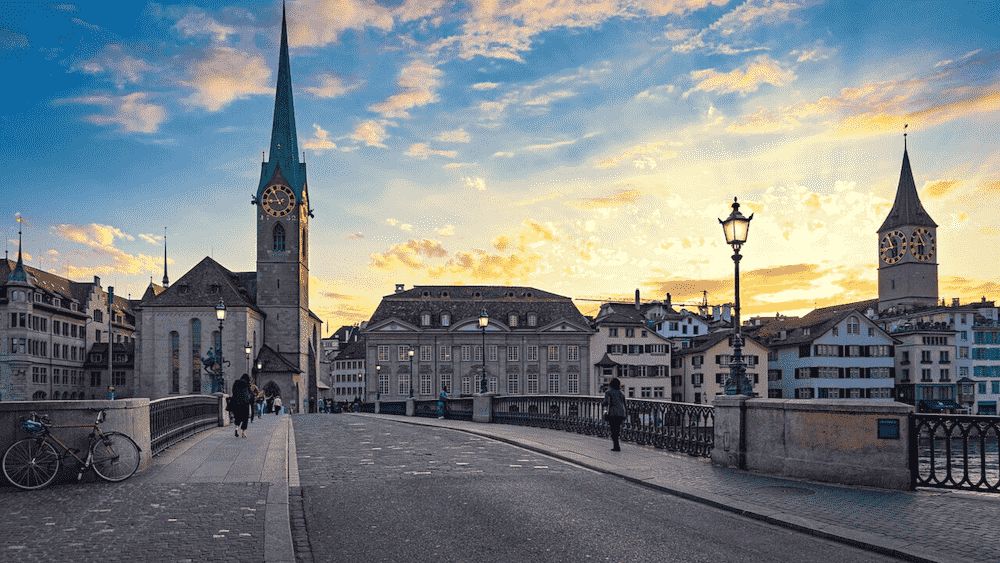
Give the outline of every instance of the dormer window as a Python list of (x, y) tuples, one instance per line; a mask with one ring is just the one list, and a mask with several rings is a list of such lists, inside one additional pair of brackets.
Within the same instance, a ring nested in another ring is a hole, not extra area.
[(441, 316), (441, 325), (444, 326), (450, 326), (450, 314), (448, 313), (443, 313)]
[(422, 292), (422, 297), (426, 297), (425, 298), (430, 296), (430, 292), (425, 290), (425, 291)]
[(221, 286), (218, 284), (214, 284), (210, 285), (210, 293), (213, 294), (219, 294), (221, 290)]
[(431, 322), (431, 315), (428, 313), (424, 313), (422, 314), (421, 315), (421, 326), (430, 326)]
[(181, 294), (185, 294), (189, 293), (189, 286), (185, 284), (183, 284), (178, 286), (178, 292)]
[(511, 327), (516, 327), (517, 325), (518, 318), (516, 314), (510, 314), (509, 316), (508, 325)]
[(42, 300), (42, 296), (40, 293), (36, 293), (34, 294), (35, 300), (34, 298), (35, 302), (41, 302)]
[(53, 306), (58, 308), (59, 307), (61, 306), (61, 302), (60, 299), (56, 298), (57, 299), (53, 299)]
[(515, 294), (513, 291), (509, 291), (507, 294), (507, 297), (512, 298), (516, 295)]
[(527, 323), (529, 327), (533, 327), (537, 326), (537, 315), (534, 313), (529, 313), (527, 316)]
[(450, 297), (450, 295), (448, 291), (443, 291), (441, 295), (442, 297), (446, 298)]
[(482, 293), (478, 291), (475, 291), (473, 295), (474, 298), (478, 299), (482, 297)]

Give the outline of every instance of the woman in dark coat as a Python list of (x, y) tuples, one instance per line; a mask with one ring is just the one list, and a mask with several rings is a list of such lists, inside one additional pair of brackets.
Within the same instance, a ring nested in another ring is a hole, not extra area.
[(607, 420), (610, 426), (611, 436), (613, 444), (612, 451), (621, 451), (619, 443), (620, 428), (627, 415), (625, 395), (621, 392), (621, 381), (616, 377), (611, 380), (609, 388), (606, 392), (602, 404), (608, 408), (607, 415)]
[(239, 380), (235, 381), (232, 387), (232, 394), (230, 403), (232, 412), (234, 417), (235, 431), (235, 436), (239, 437), (242, 429), (242, 436), (246, 437), (246, 430), (250, 414), (250, 406), (252, 401), (250, 379), (249, 374), (244, 374)]

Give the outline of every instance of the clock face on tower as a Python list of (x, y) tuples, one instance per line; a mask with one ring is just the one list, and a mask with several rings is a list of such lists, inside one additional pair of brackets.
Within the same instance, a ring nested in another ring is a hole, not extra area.
[(277, 217), (284, 217), (290, 213), (295, 203), (295, 198), (294, 193), (290, 187), (279, 185), (273, 185), (265, 189), (262, 195), (261, 202), (263, 210), (270, 215)]
[(934, 234), (928, 228), (917, 228), (912, 231), (909, 242), (909, 248), (915, 258), (920, 261), (925, 261), (929, 260), (933, 257), (935, 250)]
[(907, 238), (904, 233), (898, 230), (894, 230), (885, 234), (880, 241), (880, 258), (887, 264), (894, 264), (900, 261), (906, 253), (907, 247)]

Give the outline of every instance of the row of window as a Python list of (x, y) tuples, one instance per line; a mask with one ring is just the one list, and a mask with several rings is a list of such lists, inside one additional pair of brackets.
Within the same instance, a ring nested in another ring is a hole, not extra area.
[[(457, 347), (447, 345), (438, 347), (438, 361), (453, 361), (453, 348), (459, 348), (461, 361), (469, 361), (482, 362), (483, 352), (482, 346), (464, 345)], [(418, 355), (419, 361), (433, 361), (433, 346), (427, 345), (421, 345), (418, 350), (414, 350), (414, 355)], [(524, 361), (539, 361), (539, 346), (529, 345), (525, 347)], [(547, 361), (559, 361), (561, 345), (552, 345), (543, 348), (547, 353)], [(520, 347), (512, 345), (506, 347), (506, 358), (508, 362), (520, 361)], [(411, 347), (402, 345), (396, 348), (396, 361), (407, 361), (411, 359), (409, 354)], [(391, 346), (387, 345), (378, 345), (378, 362), (389, 362)], [(566, 361), (579, 361), (579, 346), (566, 345)], [(488, 361), (497, 362), (499, 346), (493, 345), (487, 346)]]
[[(425, 312), (420, 314), (420, 325), (425, 327), (432, 326), (432, 313)], [(520, 323), (520, 317), (515, 313), (510, 313), (507, 317), (507, 323), (509, 327), (517, 327)], [(528, 313), (526, 316), (526, 326), (531, 327), (536, 327), (538, 323), (538, 317), (536, 313)], [(439, 316), (440, 322), (440, 326), (446, 327), (451, 325), (451, 313), (441, 313)]]
[(615, 366), (606, 366), (602, 367), (602, 375), (609, 377), (666, 377), (668, 374), (668, 366), (664, 365), (617, 365)]
[[(742, 354), (741, 359), (746, 366), (756, 366), (759, 362), (759, 356), (756, 355)], [(715, 355), (715, 365), (729, 365), (732, 361), (732, 355)], [(701, 367), (704, 363), (705, 358), (704, 355), (696, 355), (690, 357), (692, 367), (697, 368)]]
[(633, 345), (615, 344), (609, 344), (607, 347), (607, 354), (627, 354), (634, 355), (646, 353), (651, 354), (667, 354), (669, 350), (668, 344), (637, 344)]
[(817, 356), (834, 357), (892, 357), (894, 354), (894, 347), (889, 345), (826, 345), (818, 344), (814, 346), (813, 355)]
[[(191, 364), (189, 370), (191, 385), (190, 393), (201, 393), (202, 366), (201, 357), (202, 352), (201, 333), (201, 319), (190, 319), (190, 336)], [(170, 393), (180, 393), (181, 368), (180, 363), (180, 340), (178, 331), (171, 331), (169, 335), (171, 360), (170, 371)], [(221, 335), (219, 331), (212, 331), (211, 347), (218, 351), (221, 347)], [(254, 347), (256, 344), (256, 336), (254, 332)]]
[[(43, 302), (43, 295), (39, 292), (34, 293), (16, 290), (12, 290), (10, 298), (11, 301), (32, 301), (40, 303)], [(61, 299), (57, 297), (53, 297), (51, 305), (57, 308), (61, 306)], [(77, 304), (70, 302), (70, 310), (75, 311), (77, 310)]]
[[(691, 375), (691, 384), (695, 387), (701, 387), (704, 383), (704, 373), (695, 373)], [(730, 376), (730, 372), (720, 372), (715, 374), (716, 383), (723, 386)], [(746, 376), (751, 379), (754, 384), (759, 383), (759, 375), (756, 373), (746, 373)]]
[(342, 360), (340, 361), (334, 361), (334, 369), (338, 370), (357, 369), (364, 369), (364, 360)]
[[(84, 371), (80, 370), (57, 368), (52, 368), (52, 385), (86, 385), (86, 376)], [(32, 366), (32, 383), (37, 384), (48, 384), (48, 368), (44, 367)], [(113, 371), (111, 384), (122, 386), (126, 385), (126, 371)], [(90, 374), (90, 386), (95, 387), (101, 386), (101, 371), (92, 371)]]
[[(531, 394), (538, 394), (540, 390), (540, 384), (548, 383), (547, 394), (560, 394), (563, 380), (561, 374), (553, 373), (543, 377), (536, 373), (525, 375), (525, 387), (522, 393)], [(414, 393), (422, 395), (433, 395), (443, 390), (453, 393), (452, 378), (450, 374), (440, 374), (440, 386), (438, 390), (433, 389), (433, 376), (429, 373), (420, 374), (413, 390)], [(463, 376), (460, 381), (461, 388), (460, 393), (465, 394), (471, 394), (480, 390), (480, 381), (477, 377)], [(506, 374), (506, 394), (522, 394), (519, 374)], [(571, 373), (565, 375), (565, 392), (569, 394), (579, 394), (579, 374)], [(408, 373), (400, 373), (397, 379), (397, 387), (398, 395), (410, 395), (411, 380)], [(378, 393), (382, 395), (390, 395), (390, 374), (380, 372)], [(498, 392), (499, 382), (497, 377), (489, 377), (487, 383), (487, 390), (491, 393)]]
[(974, 366), (974, 373), (973, 371), (975, 377), (1000, 377), (1000, 366)]
[(335, 382), (337, 383), (356, 382), (363, 381), (363, 378), (358, 374), (335, 374)]
[[(920, 382), (929, 382), (934, 381), (932, 378), (932, 369), (922, 369)], [(949, 369), (939, 369), (939, 377), (938, 381), (946, 382), (951, 381)], [(901, 381), (910, 381), (910, 373), (909, 369), (903, 369), (901, 372)]]
[(983, 331), (977, 330), (973, 332), (975, 344), (1000, 344), (1000, 332), (994, 331)]
[[(636, 335), (636, 328), (627, 328), (621, 329), (618, 327), (608, 327), (608, 336), (614, 338), (618, 338), (622, 333), (625, 338), (634, 338)], [(649, 335), (646, 329), (639, 329), (640, 333), (640, 337), (645, 338)]]
[(980, 381), (977, 385), (979, 394), (986, 394), (988, 384), (990, 387), (990, 392), (994, 394), (1000, 394), (1000, 381), (994, 381), (988, 382), (984, 381)]
[[(895, 388), (820, 388), (816, 389), (809, 387), (804, 388), (795, 388), (795, 399), (812, 399), (816, 398), (827, 399), (890, 399), (895, 397)], [(768, 398), (782, 398), (782, 389), (772, 389), (768, 391)]]
[[(795, 368), (794, 379), (813, 379), (817, 378), (834, 379), (877, 379), (894, 377), (894, 368), (886, 367), (844, 367), (815, 366)], [(781, 370), (769, 370), (768, 374), (769, 380), (776, 381), (782, 379)]]

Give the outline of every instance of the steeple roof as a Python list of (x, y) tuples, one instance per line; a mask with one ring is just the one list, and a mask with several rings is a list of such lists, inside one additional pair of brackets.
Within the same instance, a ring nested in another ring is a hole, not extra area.
[(902, 226), (938, 227), (921, 205), (913, 177), (907, 150), (905, 147), (900, 177), (895, 199), (893, 206), (878, 232), (882, 232)]
[(22, 256), (22, 232), (20, 226), (21, 218), (18, 217), (19, 230), (18, 251), (18, 256), (15, 268), (11, 272), (7, 280), (8, 283), (14, 283), (19, 282), (31, 286), (30, 282), (25, 271)]
[(279, 61), (270, 149), (267, 162), (262, 163), (262, 171), (257, 194), (258, 198), (279, 167), (284, 179), (294, 191), (297, 198), (301, 198), (305, 183), (305, 163), (300, 163), (295, 122), (289, 58), (285, 10), (283, 5), (282, 24), (279, 57)]

